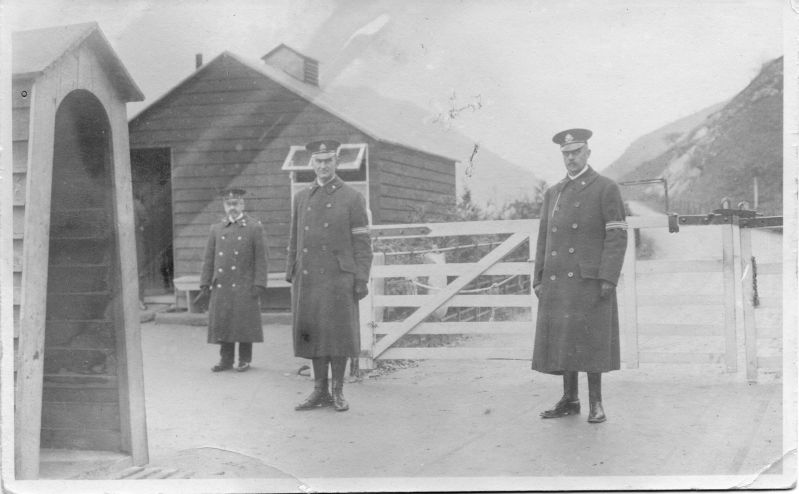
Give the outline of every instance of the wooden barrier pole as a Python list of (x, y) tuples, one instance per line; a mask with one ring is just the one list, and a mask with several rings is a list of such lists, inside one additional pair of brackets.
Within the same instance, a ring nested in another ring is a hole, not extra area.
[(737, 348), (736, 331), (736, 290), (734, 250), (734, 228), (732, 224), (721, 226), (722, 232), (722, 262), (724, 294), (724, 324), (725, 346), (725, 363), (728, 372), (737, 372), (737, 357), (736, 352)]
[(741, 251), (741, 258), (742, 274), (740, 281), (742, 300), (746, 374), (747, 381), (753, 383), (757, 381), (758, 374), (757, 365), (757, 330), (756, 326), (753, 299), (754, 294), (753, 285), (753, 274), (754, 267), (752, 261), (751, 232), (750, 228), (739, 228)]
[[(374, 337), (373, 324), (379, 320), (382, 321), (382, 307), (374, 308), (374, 296), (384, 294), (385, 278), (373, 278), (370, 281), (369, 294), (359, 302), (360, 340), (360, 352), (358, 362), (358, 370), (369, 370), (374, 369), (373, 349), (375, 341)], [(372, 262), (372, 266), (385, 264), (385, 253), (374, 253)], [(378, 318), (378, 310), (380, 313)]]
[(624, 359), (626, 368), (639, 368), (638, 332), (636, 279), (637, 275), (636, 264), (636, 249), (634, 233), (628, 229), (627, 246), (622, 271), (621, 285), (622, 315), (621, 320), (624, 345)]

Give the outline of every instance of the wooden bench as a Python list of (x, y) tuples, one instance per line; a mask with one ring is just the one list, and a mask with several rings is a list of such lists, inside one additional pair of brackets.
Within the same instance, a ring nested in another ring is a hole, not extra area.
[[(187, 308), (188, 312), (193, 313), (200, 312), (192, 301), (200, 293), (200, 275), (185, 275), (174, 279), (175, 306), (179, 308)], [(281, 288), (288, 289), (292, 285), (285, 280), (285, 274), (281, 272), (269, 273), (267, 282), (268, 290), (276, 288)]]

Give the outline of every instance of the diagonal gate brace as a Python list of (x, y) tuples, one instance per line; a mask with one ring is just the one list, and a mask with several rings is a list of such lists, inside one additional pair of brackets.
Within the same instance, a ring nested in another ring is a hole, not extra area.
[(426, 303), (421, 306), (410, 316), (388, 333), (374, 345), (372, 358), (376, 358), (384, 352), (401, 337), (409, 332), (424, 320), (437, 309), (448, 301), (467, 285), (493, 265), (498, 262), (519, 245), (529, 238), (530, 234), (526, 232), (516, 232), (504, 241), (467, 271), (430, 298)]

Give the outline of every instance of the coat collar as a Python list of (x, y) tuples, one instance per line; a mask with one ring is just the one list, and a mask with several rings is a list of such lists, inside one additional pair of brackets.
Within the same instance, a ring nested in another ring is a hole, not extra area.
[(593, 182), (600, 175), (589, 165), (585, 165), (589, 168), (581, 175), (573, 180), (567, 176), (555, 185), (557, 191), (559, 192), (563, 190), (568, 184), (572, 183), (576, 186), (577, 190), (582, 190)]
[(251, 218), (245, 213), (236, 221), (231, 221), (229, 217), (225, 216), (222, 220), (223, 225), (226, 227), (231, 225), (236, 224), (243, 227), (247, 226), (247, 223), (251, 221)]
[(340, 178), (336, 175), (322, 187), (315, 180), (309, 187), (312, 195), (316, 190), (323, 188), (327, 194), (332, 194), (341, 189), (344, 183)]

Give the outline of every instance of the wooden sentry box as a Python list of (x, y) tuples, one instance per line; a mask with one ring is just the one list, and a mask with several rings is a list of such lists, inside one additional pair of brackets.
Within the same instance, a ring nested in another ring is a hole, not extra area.
[(126, 103), (144, 98), (95, 22), (12, 33), (13, 233), (13, 261), (15, 364), (15, 439), (16, 479), (38, 478), (40, 448), (100, 450), (128, 453), (134, 463), (147, 463), (147, 451), (139, 320), (137, 272), (126, 109)]

